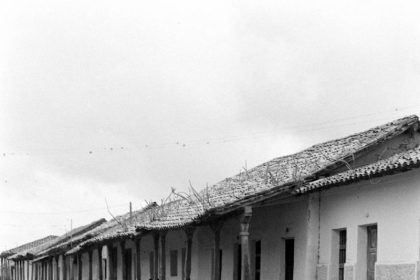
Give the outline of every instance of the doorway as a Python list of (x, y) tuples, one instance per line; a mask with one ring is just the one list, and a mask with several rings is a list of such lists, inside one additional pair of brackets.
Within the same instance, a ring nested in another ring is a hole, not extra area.
[(286, 239), (285, 242), (285, 280), (293, 280), (294, 264), (294, 239)]
[(375, 265), (377, 258), (377, 225), (370, 225), (372, 226), (367, 226), (366, 231), (367, 229), (367, 264), (366, 262), (367, 268), (367, 280), (374, 280), (375, 278)]
[(125, 279), (123, 280), (131, 280), (132, 278), (132, 250), (130, 249), (125, 249), (124, 252), (124, 257), (125, 275)]

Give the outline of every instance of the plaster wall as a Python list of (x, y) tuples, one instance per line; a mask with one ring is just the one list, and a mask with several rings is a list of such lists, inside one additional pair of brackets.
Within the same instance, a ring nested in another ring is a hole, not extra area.
[[(251, 263), (251, 267), (254, 268), (254, 248), (256, 240), (261, 240), (261, 280), (284, 279), (284, 271), (285, 239), (295, 238), (294, 279), (299, 280), (304, 280), (304, 266), (306, 250), (306, 211), (307, 203), (305, 197), (286, 204), (258, 208), (254, 208), (250, 226)], [(214, 241), (214, 234), (208, 226), (201, 226), (196, 231), (193, 246), (193, 252), (192, 279), (209, 280), (211, 279), (212, 260), (211, 259)], [(240, 243), (239, 234), (240, 226), (239, 217), (227, 219), (222, 228), (220, 238), (220, 248), (222, 251), (222, 259), (221, 280), (233, 280), (235, 273), (235, 245)]]
[[(377, 279), (414, 279), (416, 264), (419, 259), (420, 178), (420, 170), (414, 170), (405, 173), (361, 182), (356, 184), (334, 188), (321, 192), (321, 212), (320, 259), (320, 265), (325, 265), (329, 267), (328, 279), (337, 279), (338, 272), (334, 264), (334, 229), (347, 229), (346, 279), (353, 279), (364, 280), (366, 273), (361, 255), (366, 248), (362, 245), (363, 239), (363, 225), (378, 224), (376, 275)], [(404, 271), (404, 278), (397, 278), (398, 271)], [(397, 267), (391, 265), (402, 265)]]

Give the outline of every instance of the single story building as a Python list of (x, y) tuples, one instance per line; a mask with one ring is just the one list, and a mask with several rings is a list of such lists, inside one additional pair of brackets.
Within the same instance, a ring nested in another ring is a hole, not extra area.
[[(192, 188), (188, 194), (174, 192), (162, 205), (151, 205), (130, 215), (126, 214), (85, 232), (82, 238), (68, 246), (51, 247), (34, 258), (32, 268), (39, 267), (41, 273), (33, 272), (31, 280), (196, 280), (308, 280), (389, 280), (393, 279), (420, 280), (420, 169), (420, 142), (419, 121), (417, 116), (409, 116), (346, 137), (315, 145), (295, 154), (279, 157), (198, 191)], [(43, 274), (42, 262), (52, 258), (56, 259), (55, 273)]]

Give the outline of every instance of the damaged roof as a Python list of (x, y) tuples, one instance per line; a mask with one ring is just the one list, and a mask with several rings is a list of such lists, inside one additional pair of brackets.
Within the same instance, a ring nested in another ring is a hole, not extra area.
[(50, 235), (45, 237), (19, 246), (15, 248), (4, 251), (0, 254), (0, 257), (13, 257), (13, 255), (19, 254), (33, 249), (40, 246), (44, 244), (47, 244), (52, 241), (57, 239), (59, 237), (52, 235)]
[(311, 182), (303, 186), (296, 190), (296, 193), (300, 194), (315, 190), (322, 189), (335, 186), (348, 184), (363, 180), (375, 178), (401, 171), (406, 171), (420, 166), (420, 146), (394, 155), (386, 159), (383, 159), (371, 164), (366, 165), (358, 168), (352, 169), (324, 178)]
[[(225, 214), (236, 210), (244, 206), (261, 201), (283, 193), (288, 194), (295, 194), (306, 191), (298, 189), (303, 186), (307, 188), (310, 182), (314, 182), (314, 186), (322, 186), (324, 181), (318, 180), (319, 177), (327, 174), (331, 171), (345, 165), (346, 161), (357, 158), (378, 145), (412, 128), (417, 128), (419, 121), (417, 116), (412, 115), (342, 138), (314, 145), (298, 153), (280, 157), (274, 159), (221, 181), (200, 191), (195, 191), (192, 187), (190, 194), (175, 194), (175, 199), (161, 205), (148, 208), (135, 212), (131, 218), (126, 214), (118, 218), (124, 223), (113, 221), (108, 222), (97, 228), (97, 232), (66, 253), (71, 254), (98, 243), (102, 243), (120, 238), (131, 238), (150, 230), (167, 230), (205, 222), (207, 218)], [(414, 161), (414, 154), (420, 151), (416, 150), (411, 153), (402, 154), (377, 163), (376, 168), (372, 166), (370, 170), (382, 169), (386, 166), (407, 161), (414, 166), (418, 161)], [(343, 180), (360, 173), (353, 173), (349, 171), (338, 174), (335, 180)]]
[(291, 192), (294, 186), (299, 182), (314, 180), (318, 174), (343, 165), (346, 160), (357, 157), (364, 152), (377, 145), (406, 131), (410, 128), (418, 124), (418, 116), (412, 115), (342, 138), (315, 145), (295, 154), (279, 157), (229, 178), (225, 179), (218, 183), (186, 198), (167, 205), (160, 206), (162, 214), (152, 219), (143, 219), (137, 226), (137, 230), (156, 230), (180, 227), (190, 224), (199, 223), (202, 217), (210, 214), (227, 213), (245, 205), (260, 201), (285, 192)]
[(112, 240), (124, 237), (132, 237), (139, 234), (135, 231), (135, 226), (143, 216), (144, 212), (157, 206), (157, 205), (154, 201), (144, 208), (133, 212), (118, 216), (109, 221), (86, 233), (85, 236), (78, 245), (73, 248), (65, 253), (69, 255), (79, 251), (82, 248), (87, 247), (92, 244), (103, 243)]

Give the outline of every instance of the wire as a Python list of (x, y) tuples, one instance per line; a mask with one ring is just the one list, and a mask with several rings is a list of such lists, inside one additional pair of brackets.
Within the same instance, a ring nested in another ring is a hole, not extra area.
[[(131, 148), (124, 145), (118, 145), (99, 148), (98, 147), (94, 148), (78, 150), (70, 149), (44, 149), (32, 150), (31, 153), (25, 152), (0, 152), (0, 158), (10, 156), (23, 156), (36, 155), (40, 153), (44, 155), (48, 154), (59, 153), (79, 152), (91, 155), (103, 152), (107, 152), (111, 153), (132, 151), (133, 149), (138, 150), (144, 150), (159, 149), (169, 147), (187, 148), (191, 146), (207, 146), (213, 144), (221, 144), (239, 141), (246, 139), (252, 139), (278, 134), (278, 130), (269, 132), (264, 131), (256, 132), (242, 136), (234, 135), (215, 138), (204, 138), (186, 141), (169, 141), (155, 144), (147, 143)], [(383, 117), (377, 118), (378, 114), (382, 114), (391, 112), (398, 112), (414, 108), (420, 107), (420, 104), (413, 105), (384, 110), (371, 113), (362, 114), (349, 117), (341, 118), (326, 122), (308, 123), (300, 125), (276, 126), (277, 129), (298, 131), (307, 130), (316, 131), (338, 126), (351, 126), (361, 123), (359, 122), (347, 122), (362, 118), (364, 118), (362, 122), (377, 120), (381, 120), (388, 119), (388, 117)], [(374, 119), (365, 118), (375, 116), (377, 117)]]
[[(71, 210), (67, 211), (47, 212), (36, 212), (30, 211), (32, 212), (14, 211), (0, 211), (0, 213), (13, 214), (23, 214), (46, 215), (52, 215), (71, 214), (78, 213), (95, 212), (101, 210), (105, 210), (105, 212), (107, 208), (106, 207), (102, 207), (100, 208), (94, 208), (79, 210), (73, 211)], [(112, 205), (111, 208), (116, 208), (127, 207), (127, 204), (120, 204), (116, 205)]]

